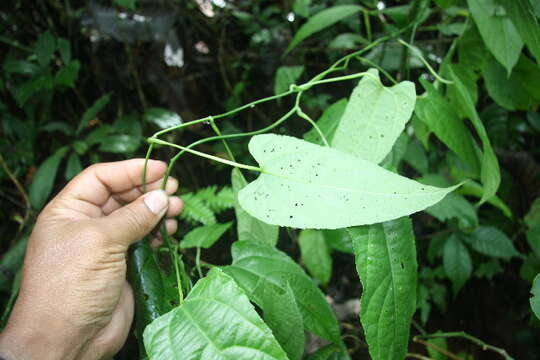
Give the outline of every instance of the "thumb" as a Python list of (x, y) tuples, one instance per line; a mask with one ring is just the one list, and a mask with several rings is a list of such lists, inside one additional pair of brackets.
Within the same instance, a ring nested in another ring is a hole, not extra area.
[(114, 234), (113, 239), (117, 242), (127, 246), (141, 239), (151, 231), (155, 227), (166, 212), (168, 207), (168, 197), (165, 191), (161, 190), (154, 190), (140, 197), (128, 205), (124, 206), (102, 219), (106, 228), (108, 229), (110, 234)]

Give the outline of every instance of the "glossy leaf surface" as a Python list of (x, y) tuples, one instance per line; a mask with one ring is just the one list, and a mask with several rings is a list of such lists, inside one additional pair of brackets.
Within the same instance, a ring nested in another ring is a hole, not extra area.
[(518, 251), (515, 248), (510, 238), (500, 230), (494, 227), (488, 226), (480, 226), (473, 232), (466, 237), (467, 243), (470, 244), (473, 249), (484, 255), (497, 258), (508, 259), (519, 255)]
[(239, 169), (235, 168), (232, 172), (232, 184), (235, 201), (235, 211), (237, 224), (238, 240), (241, 241), (247, 240), (258, 241), (272, 245), (277, 243), (279, 231), (279, 227), (274, 225), (270, 225), (252, 216), (241, 207), (238, 201), (238, 192), (247, 185), (247, 182)]
[(447, 68), (451, 78), (455, 83), (451, 86), (455, 86), (458, 94), (460, 103), (474, 127), (482, 143), (483, 152), (481, 164), (481, 180), (484, 187), (484, 191), (480, 202), (483, 203), (495, 194), (500, 184), (500, 172), (499, 165), (486, 130), (475, 108), (474, 102), (463, 81), (453, 69), (452, 66), (448, 66)]
[(304, 352), (304, 345), (305, 341), (303, 320), (302, 315), (296, 303), (295, 297), (291, 287), (287, 284), (284, 291), (275, 286), (269, 286), (264, 289), (263, 305), (264, 313), (263, 317), (265, 322), (272, 331), (275, 337), (287, 354), (289, 360), (297, 360), (301, 359)]
[(508, 15), (514, 25), (518, 31), (521, 37), (535, 58), (538, 65), (540, 65), (540, 25), (538, 20), (535, 16), (534, 11), (529, 0), (506, 0), (500, 2), (504, 7), (508, 13)]
[(264, 360), (286, 360), (287, 356), (275, 339), (271, 331), (259, 316), (241, 288), (237, 286), (233, 279), (216, 268), (211, 271), (206, 277), (198, 281), (183, 303), (178, 307), (157, 319), (148, 326), (144, 333), (144, 342), (146, 350), (152, 360), (216, 359), (245, 360), (259, 359)]
[(368, 161), (362, 160), (334, 149), (313, 144), (292, 137), (269, 134), (254, 136), (249, 143), (250, 152), (261, 166), (263, 173), (254, 181), (239, 192), (239, 204), (254, 217), (271, 224), (301, 228), (324, 228), (331, 229), (382, 222), (414, 213), (434, 204), (455, 188), (437, 188), (421, 184), (388, 171)]
[(412, 82), (406, 81), (390, 87), (386, 87), (381, 83), (377, 69), (370, 69), (367, 74), (360, 81), (351, 94), (348, 104), (336, 130), (332, 142), (332, 147), (371, 162), (379, 164), (390, 151), (394, 143), (403, 130), (413, 111), (416, 98), (415, 87)]
[(509, 75), (518, 59), (523, 46), (523, 42), (516, 28), (510, 19), (504, 7), (495, 0), (468, 0), (469, 9), (483, 39), (486, 46), (495, 57), (506, 69)]
[(431, 84), (426, 81), (421, 81), (426, 90), (426, 94), (418, 98), (415, 110), (417, 116), (440, 140), (460, 157), (470, 168), (474, 173), (480, 173), (480, 165), (476, 153), (474, 140), (469, 131), (452, 106)]
[(232, 276), (243, 289), (251, 300), (264, 309), (265, 299), (265, 287), (276, 286), (284, 292), (287, 286), (291, 287), (295, 297), (296, 303), (301, 312), (305, 328), (314, 334), (322, 338), (338, 344), (341, 342), (337, 320), (325, 297), (310, 277), (305, 274), (301, 267), (288, 256), (282, 252), (269, 245), (251, 241), (234, 242), (232, 249), (233, 264), (222, 268), (226, 273)]
[(409, 330), (412, 317), (416, 309), (416, 276), (417, 266), (414, 235), (411, 220), (406, 217), (384, 223), (347, 229), (353, 241), (357, 269), (363, 289), (360, 308), (360, 318), (369, 348), (370, 355), (374, 359), (404, 359), (409, 339)]
[(302, 25), (295, 35), (285, 52), (286, 54), (299, 44), (299, 43), (313, 34), (326, 28), (342, 20), (359, 12), (363, 9), (361, 6), (353, 5), (337, 5), (323, 10), (311, 17), (309, 19), (304, 25)]
[(230, 227), (232, 225), (232, 221), (227, 223), (219, 224), (215, 224), (198, 227), (192, 230), (187, 234), (185, 236), (180, 243), (180, 248), (188, 248), (199, 247), (207, 249), (211, 247)]
[(59, 149), (45, 160), (40, 166), (33, 177), (29, 192), (29, 198), (32, 205), (35, 209), (40, 209), (44, 206), (52, 191), (55, 179), (60, 162), (67, 152), (69, 147), (65, 146)]

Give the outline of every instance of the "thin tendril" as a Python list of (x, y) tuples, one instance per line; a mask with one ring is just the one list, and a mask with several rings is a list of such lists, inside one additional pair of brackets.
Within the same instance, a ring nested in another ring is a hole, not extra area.
[(453, 81), (447, 80), (438, 75), (423, 56), (419, 50), (401, 39), (398, 39), (398, 42), (409, 49), (417, 55), (428, 70), (437, 80), (443, 83), (448, 84), (453, 84)]

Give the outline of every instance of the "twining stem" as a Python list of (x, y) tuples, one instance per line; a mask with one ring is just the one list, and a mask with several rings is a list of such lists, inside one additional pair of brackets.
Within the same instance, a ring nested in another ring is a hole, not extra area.
[[(278, 126), (286, 120), (295, 113), (295, 107), (289, 111), (277, 121), (270, 125), (264, 128), (255, 131), (243, 133), (209, 137), (194, 142), (186, 147), (186, 149), (191, 149), (191, 148), (204, 143), (224, 139), (229, 139), (238, 138), (257, 135), (268, 131)], [(169, 161), (169, 165), (167, 171), (166, 177), (169, 176), (176, 162), (187, 150), (181, 150)]]
[(297, 114), (302, 118), (308, 121), (313, 127), (316, 131), (323, 142), (325, 146), (329, 147), (329, 144), (327, 140), (325, 135), (322, 132), (316, 123), (305, 113), (303, 111), (300, 105), (300, 100), (303, 92), (299, 92), (296, 97), (294, 109), (295, 109)]
[[(236, 161), (236, 160), (226, 140), (224, 139), (221, 140), (226, 150), (229, 157), (232, 161)], [(215, 123), (214, 119), (212, 117), (212, 120), (210, 122), (212, 128), (216, 134), (218, 136), (222, 136), (222, 135), (218, 127)]]
[(205, 158), (222, 163), (227, 165), (253, 171), (262, 172), (262, 169), (257, 167), (239, 163), (208, 154), (194, 150), (189, 148), (152, 137), (147, 140), (149, 143), (153, 143), (163, 145), (174, 147)]
[(195, 265), (198, 272), (199, 277), (202, 278), (203, 276), (203, 275), (200, 262), (201, 251), (201, 247), (199, 246), (197, 246), (196, 251)]
[(425, 346), (431, 348), (436, 351), (446, 356), (451, 359), (456, 360), (463, 360), (462, 358), (437, 345), (421, 339), (420, 339), (416, 337), (412, 339), (414, 341), (424, 345)]
[(490, 350), (500, 354), (505, 360), (514, 360), (514, 358), (509, 355), (504, 349), (493, 346), (486, 343), (480, 339), (479, 339), (462, 331), (460, 332), (455, 332), (437, 333), (426, 335), (419, 335), (414, 338), (422, 338), (426, 339), (433, 338), (447, 338), (458, 337), (466, 339), (480, 346), (484, 350)]
[(398, 42), (409, 49), (417, 55), (428, 70), (437, 80), (443, 83), (448, 84), (453, 84), (453, 81), (447, 80), (438, 75), (435, 71), (430, 65), (417, 48), (414, 47), (409, 44), (401, 39), (398, 39)]
[(180, 306), (183, 302), (184, 298), (183, 289), (180, 272), (179, 267), (179, 262), (180, 260), (178, 256), (178, 245), (174, 245), (174, 265), (177, 284), (178, 291), (179, 295), (179, 304)]

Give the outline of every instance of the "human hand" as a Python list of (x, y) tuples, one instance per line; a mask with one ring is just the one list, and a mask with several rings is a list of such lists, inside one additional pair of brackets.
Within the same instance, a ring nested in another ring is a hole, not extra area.
[[(125, 161), (93, 165), (72, 180), (44, 209), (39, 216), (29, 241), (23, 272), (20, 293), (6, 328), (0, 336), (0, 358), (21, 360), (74, 359), (89, 360), (110, 358), (124, 345), (133, 319), (134, 303), (132, 291), (126, 280), (126, 255), (129, 245), (141, 239), (153, 229), (163, 216), (172, 217), (180, 213), (183, 204), (179, 198), (170, 196), (176, 192), (179, 183), (173, 178), (168, 179), (166, 192), (159, 190), (166, 168), (165, 163), (149, 160), (147, 171), (147, 194), (143, 195), (140, 185), (144, 162), (143, 158)], [(170, 235), (176, 231), (177, 223), (174, 219), (166, 219), (166, 226)]]

